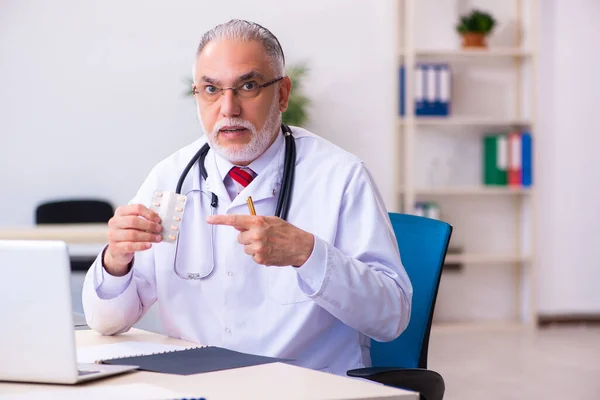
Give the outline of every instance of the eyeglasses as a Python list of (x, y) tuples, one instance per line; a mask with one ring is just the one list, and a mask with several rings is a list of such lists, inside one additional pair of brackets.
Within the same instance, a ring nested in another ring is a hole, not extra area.
[(192, 93), (203, 101), (209, 103), (213, 103), (228, 90), (232, 90), (233, 94), (242, 98), (256, 98), (260, 93), (262, 88), (265, 88), (283, 79), (285, 77), (281, 76), (279, 77), (260, 85), (255, 81), (246, 81), (235, 87), (224, 88), (220, 88), (214, 85), (210, 84), (201, 85), (201, 87), (193, 86)]

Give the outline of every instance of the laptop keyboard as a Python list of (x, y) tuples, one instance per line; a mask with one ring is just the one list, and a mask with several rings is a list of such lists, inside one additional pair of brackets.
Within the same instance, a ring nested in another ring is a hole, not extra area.
[(78, 376), (82, 376), (98, 373), (101, 371), (86, 371), (78, 370)]

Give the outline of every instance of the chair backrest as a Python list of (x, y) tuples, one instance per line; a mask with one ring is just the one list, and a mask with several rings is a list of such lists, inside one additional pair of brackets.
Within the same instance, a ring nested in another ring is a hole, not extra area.
[(47, 202), (39, 205), (36, 210), (36, 224), (61, 224), (84, 223), (103, 223), (108, 222), (113, 215), (114, 211), (111, 204), (103, 200), (87, 199), (81, 199), (79, 200), (68, 200)]
[(370, 353), (374, 367), (427, 368), (427, 355), (430, 329), (443, 265), (452, 231), (452, 226), (442, 221), (410, 215), (390, 213), (390, 218), (400, 251), (401, 260), (413, 286), (412, 308), (410, 321), (406, 330), (394, 341), (383, 343), (372, 340)]

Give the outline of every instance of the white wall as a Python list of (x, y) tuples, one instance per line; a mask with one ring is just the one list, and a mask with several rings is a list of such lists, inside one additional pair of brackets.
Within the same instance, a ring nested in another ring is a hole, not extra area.
[(203, 32), (231, 18), (249, 19), (263, 24), (277, 35), (284, 49), (288, 64), (306, 60), (312, 69), (305, 90), (313, 101), (309, 128), (362, 158), (371, 170), (389, 207), (394, 208), (394, 190), (390, 183), (395, 179), (392, 129), (395, 121), (396, 72), (393, 0), (377, 1), (312, 0), (288, 2), (276, 0), (249, 1), (239, 0), (212, 2), (190, 0), (129, 2), (110, 0), (99, 2), (65, 0), (37, 1), (0, 3), (0, 184), (3, 195), (0, 199), (0, 226), (32, 224), (35, 205), (44, 199), (72, 196), (100, 196), (118, 205), (130, 200), (153, 164), (201, 134), (192, 99), (181, 95), (187, 88), (184, 80), (190, 75), (196, 47)]
[(600, 54), (598, 50), (600, 2), (593, 0), (543, 0), (540, 42), (541, 47), (539, 84), (540, 94), (539, 121), (543, 136), (539, 142), (539, 166), (537, 173), (541, 198), (539, 232), (540, 259), (539, 278), (540, 285), (539, 308), (542, 314), (600, 313), (600, 258), (598, 252), (600, 241), (600, 195), (598, 157), (600, 146), (600, 131), (598, 123), (598, 109), (600, 102)]

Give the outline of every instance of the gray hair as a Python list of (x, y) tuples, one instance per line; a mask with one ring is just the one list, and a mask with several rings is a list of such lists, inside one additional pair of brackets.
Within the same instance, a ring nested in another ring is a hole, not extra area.
[(208, 43), (216, 39), (224, 39), (235, 40), (244, 42), (254, 40), (259, 41), (263, 46), (270, 60), (270, 65), (275, 73), (280, 76), (285, 75), (285, 63), (283, 51), (277, 38), (267, 29), (256, 23), (243, 20), (234, 19), (222, 24), (218, 25), (203, 35), (197, 49), (196, 58)]

